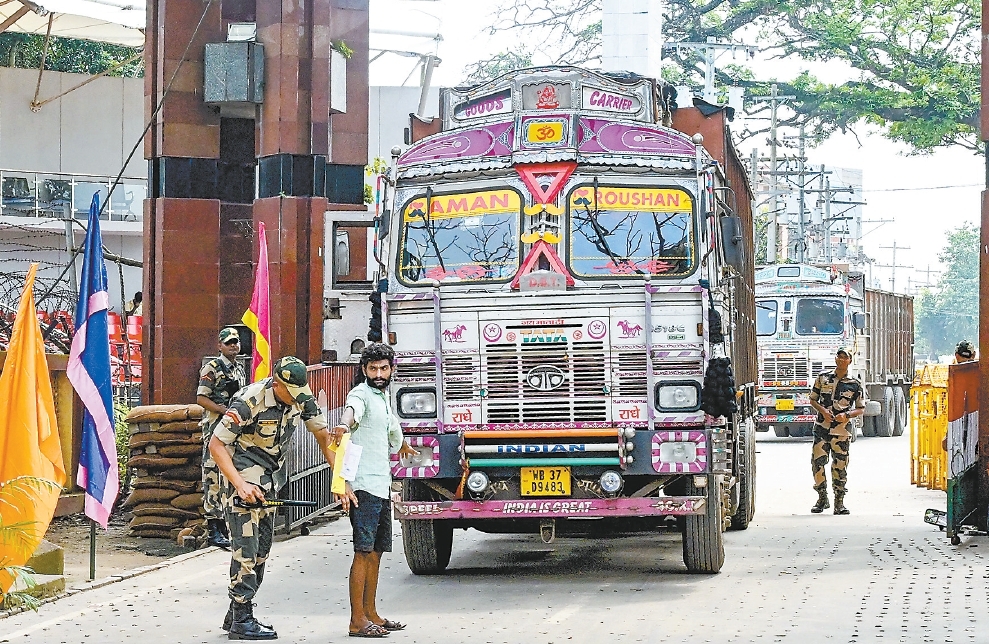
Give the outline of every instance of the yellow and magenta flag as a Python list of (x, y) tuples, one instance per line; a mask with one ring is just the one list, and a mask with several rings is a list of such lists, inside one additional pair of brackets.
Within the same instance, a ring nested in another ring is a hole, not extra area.
[[(0, 372), (0, 567), (23, 566), (42, 540), (52, 519), (62, 486), (66, 478), (57, 428), (53, 393), (44, 348), (44, 343), (36, 312), (33, 290), (37, 264), (32, 264), (27, 276), (5, 361)], [(10, 574), (0, 572), (0, 598), (8, 591), (15, 580)]]
[(269, 284), (268, 261), (265, 227), (263, 222), (260, 222), (258, 231), (259, 245), (259, 254), (252, 300), (249, 308), (242, 317), (242, 322), (254, 333), (253, 348), (253, 372), (251, 381), (256, 382), (270, 375), (271, 363), (269, 301)]

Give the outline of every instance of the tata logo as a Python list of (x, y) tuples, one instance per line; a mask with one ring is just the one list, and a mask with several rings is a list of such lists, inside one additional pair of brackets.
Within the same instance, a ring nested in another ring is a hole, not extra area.
[(526, 375), (526, 381), (529, 386), (539, 391), (551, 391), (556, 389), (565, 383), (566, 379), (564, 372), (555, 366), (549, 365), (540, 365), (530, 370)]

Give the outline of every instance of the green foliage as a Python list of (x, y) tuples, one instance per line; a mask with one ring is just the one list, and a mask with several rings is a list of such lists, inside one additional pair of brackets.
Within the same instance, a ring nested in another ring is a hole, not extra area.
[[(52, 37), (45, 60), (45, 70), (87, 74), (97, 74), (134, 56), (140, 49), (116, 45), (69, 38)], [(0, 66), (37, 69), (40, 65), (45, 39), (43, 35), (4, 32), (0, 36)], [(143, 58), (138, 59), (108, 74), (113, 76), (143, 77)]]
[(115, 440), (117, 452), (118, 470), (120, 485), (120, 489), (122, 493), (128, 489), (130, 480), (130, 471), (127, 465), (130, 456), (129, 449), (129, 439), (130, 431), (125, 419), (131, 408), (119, 400), (114, 402), (115, 430)]
[(365, 167), (365, 173), (366, 181), (364, 185), (364, 203), (369, 204), (374, 203), (375, 199), (374, 193), (376, 188), (371, 184), (376, 182), (376, 177), (387, 173), (389, 168), (386, 159), (379, 157), (375, 157), (371, 163)]
[[(0, 482), (0, 506), (17, 507), (37, 502), (39, 493), (44, 490), (60, 489), (56, 482), (41, 478), (29, 476), (21, 476), (7, 481)], [(13, 565), (10, 559), (0, 554), (0, 575), (12, 577), (15, 585), (21, 585), (25, 590), (0, 593), (0, 609), (7, 609), (22, 606), (36, 610), (40, 602), (29, 593), (34, 584), (33, 571), (26, 567)], [(37, 522), (27, 521), (5, 524), (0, 519), (0, 552), (4, 551), (15, 552), (25, 558), (30, 556), (33, 543), (40, 537)]]
[(945, 269), (934, 289), (925, 289), (915, 301), (915, 334), (917, 338), (917, 353), (933, 359), (940, 355), (951, 355), (958, 341), (966, 339), (978, 342), (979, 287), (978, 283), (980, 231), (977, 227), (969, 223), (950, 231), (947, 236), (947, 244), (938, 256)]
[(333, 42), (331, 46), (333, 50), (334, 50), (341, 54), (344, 58), (349, 60), (354, 54), (354, 50), (349, 47), (343, 40), (338, 40)]
[[(928, 153), (941, 146), (959, 145), (978, 152), (979, 71), (981, 7), (977, 0), (751, 0), (727, 2), (723, 0), (669, 0), (664, 4), (663, 29), (666, 42), (704, 42), (709, 38), (759, 45), (766, 56), (848, 65), (854, 79), (838, 84), (823, 82), (806, 70), (790, 80), (768, 78), (755, 67), (734, 63), (717, 69), (718, 84), (746, 86), (749, 97), (768, 94), (770, 84), (776, 81), (782, 94), (796, 95), (782, 112), (782, 125), (806, 125), (808, 133), (817, 141), (860, 124), (877, 125), (888, 138), (908, 144), (917, 153)], [(589, 64), (601, 58), (600, 21), (601, 0), (502, 0), (494, 12), (492, 32), (508, 30), (539, 46), (533, 47), (562, 63)], [(664, 52), (663, 78), (676, 84), (701, 85), (704, 72), (703, 55), (698, 51), (684, 48)], [(491, 77), (480, 72), (488, 68), (503, 73), (512, 61), (505, 52), (470, 69), (468, 81)], [(749, 114), (765, 116), (768, 104), (748, 102)]]

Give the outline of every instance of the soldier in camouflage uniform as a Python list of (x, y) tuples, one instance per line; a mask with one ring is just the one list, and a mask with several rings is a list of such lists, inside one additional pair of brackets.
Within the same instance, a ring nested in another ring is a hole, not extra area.
[(811, 513), (820, 513), (829, 506), (825, 468), (830, 457), (833, 489), (835, 494), (834, 515), (846, 515), (850, 513), (843, 502), (846, 491), (847, 469), (851, 432), (856, 430), (849, 426), (850, 419), (864, 414), (865, 402), (862, 385), (859, 380), (848, 375), (848, 368), (852, 361), (851, 351), (840, 347), (836, 353), (836, 369), (823, 372), (817, 377), (810, 396), (810, 404), (818, 413), (814, 429), (814, 440), (812, 452), (812, 468), (814, 479), (814, 489), (819, 493), (819, 499), (811, 509)]
[(215, 430), (209, 444), (210, 452), (224, 477), (223, 504), (231, 541), (231, 559), (229, 593), (231, 603), (223, 627), (232, 639), (276, 639), (278, 634), (270, 627), (260, 623), (253, 617), (253, 599), (263, 579), (264, 564), (270, 552), (273, 530), (274, 508), (244, 508), (233, 505), (235, 496), (250, 504), (261, 504), (267, 498), (275, 499), (278, 491), (286, 482), (287, 473), (284, 469), (286, 447), (301, 421), (317, 440), (328, 463), (332, 463), (331, 438), (324, 415), (318, 407), (307, 382), (306, 365), (296, 357), (284, 357), (275, 363), (271, 377), (252, 384), (237, 392)]
[(205, 409), (200, 426), (203, 438), (202, 474), (204, 508), (207, 521), (207, 544), (225, 549), (229, 548), (228, 534), (220, 499), (220, 473), (209, 453), (208, 444), (214, 429), (227, 408), (233, 395), (247, 384), (246, 372), (236, 358), (240, 350), (240, 339), (237, 329), (227, 327), (220, 331), (218, 341), (219, 357), (210, 359), (201, 369), (196, 402)]

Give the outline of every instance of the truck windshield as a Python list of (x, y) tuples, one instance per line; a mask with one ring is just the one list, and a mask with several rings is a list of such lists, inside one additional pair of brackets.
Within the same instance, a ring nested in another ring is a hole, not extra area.
[(592, 185), (574, 188), (569, 200), (569, 260), (571, 269), (576, 276), (591, 277), (650, 274), (670, 277), (687, 275), (694, 270), (695, 256), (693, 233), (692, 201), (690, 195), (682, 190), (666, 188), (599, 186), (596, 193)]
[(757, 335), (763, 336), (766, 335), (772, 335), (776, 333), (777, 321), (778, 303), (774, 300), (762, 300), (756, 302), (756, 311)]
[(521, 215), (521, 196), (513, 189), (503, 189), (440, 195), (421, 195), (409, 201), (403, 210), (399, 264), (399, 275), (402, 281), (411, 283), (427, 280), (470, 282), (503, 280), (511, 278), (519, 268), (519, 227)]
[(844, 331), (844, 306), (842, 301), (831, 299), (805, 298), (798, 301), (796, 313), (796, 332), (801, 335), (840, 334)]

